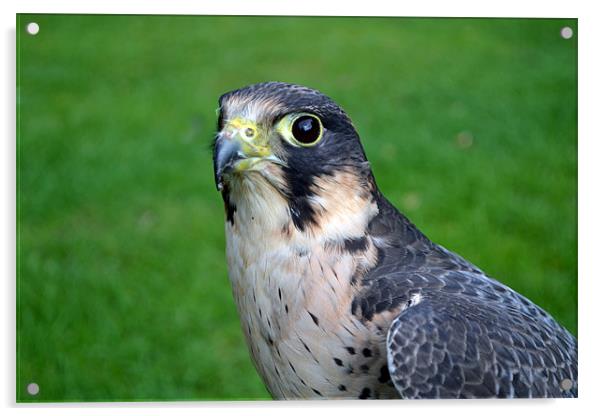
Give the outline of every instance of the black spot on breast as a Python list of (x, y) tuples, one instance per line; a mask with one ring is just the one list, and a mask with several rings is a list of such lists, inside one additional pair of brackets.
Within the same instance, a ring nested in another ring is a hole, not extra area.
[(380, 370), (380, 375), (378, 379), (378, 381), (382, 383), (386, 383), (391, 380), (390, 375), (388, 368), (388, 367), (386, 364), (382, 366)]
[(308, 310), (308, 313), (311, 317), (315, 325), (319, 326), (319, 322), (317, 317), (310, 312)]
[(268, 341), (270, 345), (274, 345), (273, 338), (272, 340), (271, 336), (268, 336)]
[(320, 391), (316, 390), (317, 389), (312, 388), (313, 392), (317, 394), (318, 395), (323, 397), (323, 396)]
[(296, 370), (292, 363), (289, 361), (289, 363), (288, 361), (289, 365), (295, 374), (296, 374)]
[(356, 352), (354, 348), (352, 347), (346, 347), (346, 350), (350, 353), (348, 354), (355, 355), (356, 353)]
[(282, 300), (282, 297), (281, 290), (282, 289), (278, 288), (278, 292), (279, 300)]
[(285, 306), (285, 311), (288, 315), (289, 309), (287, 303)]
[(363, 389), (358, 397), (360, 399), (368, 399), (371, 395), (371, 390), (367, 387)]
[(358, 310), (359, 304), (357, 297), (355, 298), (354, 298), (351, 304), (351, 313), (354, 315), (356, 315), (356, 311)]
[(360, 366), (360, 370), (363, 372), (367, 373), (369, 370), (369, 366), (365, 364), (363, 364)]
[(344, 325), (342, 325), (343, 329), (353, 337), (355, 336), (355, 333), (348, 328)]
[(345, 391), (347, 390), (346, 386), (341, 384), (341, 385), (338, 386), (339, 391)]
[(342, 360), (338, 358), (334, 358), (334, 360), (335, 364), (339, 366), (343, 366), (343, 364)]
[(366, 249), (368, 242), (367, 237), (363, 236), (359, 238), (349, 239), (345, 239), (343, 243), (343, 249), (349, 253), (353, 254), (359, 251), (363, 251)]
[(305, 342), (301, 339), (300, 340), (301, 342), (304, 347), (309, 353), (313, 355), (310, 349)]
[(297, 255), (300, 257), (305, 257), (309, 255), (309, 251), (305, 249), (298, 249), (297, 251)]
[(364, 348), (362, 351), (363, 356), (366, 357), (371, 357), (372, 355), (372, 350), (368, 348)]

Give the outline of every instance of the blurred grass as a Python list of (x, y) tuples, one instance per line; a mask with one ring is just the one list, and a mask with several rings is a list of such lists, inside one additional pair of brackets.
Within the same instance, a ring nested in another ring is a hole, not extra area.
[[(214, 131), (216, 100), (221, 93), (253, 82), (276, 80), (305, 84), (329, 94), (347, 110), (359, 131), (383, 193), (435, 241), (459, 253), (548, 310), (574, 334), (577, 328), (576, 146), (576, 39), (562, 40), (559, 29), (568, 24), (576, 31), (577, 20), (213, 17), (160, 16), (24, 15), (18, 16), (18, 401), (261, 399), (269, 398), (248, 358), (226, 275), (222, 204), (214, 188), (209, 143)], [(23, 29), (32, 20), (42, 28), (37, 36), (28, 36)], [(41, 392), (33, 398), (25, 393), (28, 382), (39, 383)]]

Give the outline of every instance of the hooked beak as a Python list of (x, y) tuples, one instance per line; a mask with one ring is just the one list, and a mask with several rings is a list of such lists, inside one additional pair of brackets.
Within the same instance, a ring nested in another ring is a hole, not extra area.
[(272, 154), (267, 138), (259, 133), (258, 127), (252, 122), (240, 119), (234, 119), (227, 123), (217, 137), (215, 143), (213, 156), (214, 166), (214, 173), (217, 190), (221, 192), (224, 187), (224, 179), (234, 173), (252, 170), (260, 170), (262, 165), (261, 162), (269, 162), (282, 164), (282, 161)]
[(213, 158), (214, 164), (214, 173), (217, 190), (222, 192), (223, 186), (223, 176), (233, 171), (234, 167), (237, 162), (246, 158), (246, 155), (242, 152), (242, 148), (239, 141), (227, 138), (220, 134), (216, 139)]

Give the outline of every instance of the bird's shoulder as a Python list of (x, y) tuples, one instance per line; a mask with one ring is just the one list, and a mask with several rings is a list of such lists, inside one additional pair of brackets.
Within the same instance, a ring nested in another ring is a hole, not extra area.
[(353, 283), (357, 286), (352, 304), (352, 313), (364, 320), (370, 320), (373, 316), (386, 311), (397, 311), (411, 305), (416, 296), (426, 298), (435, 296), (452, 297), (459, 302), (483, 302), (499, 309), (515, 309), (538, 320), (553, 326), (559, 326), (548, 313), (528, 299), (507, 286), (488, 276), (476, 266), (458, 255), (432, 242), (414, 225), (382, 196), (379, 201), (379, 213), (371, 222), (368, 228), (368, 235), (372, 240), (377, 251), (375, 264)]
[[(403, 397), (458, 397), (567, 396), (576, 395), (576, 340), (545, 311), (523, 296), (492, 278), (460, 256), (432, 242), (383, 197), (379, 202), (379, 213), (370, 224), (368, 232), (378, 251), (376, 264), (357, 281), (357, 291), (352, 303), (352, 312), (362, 320), (369, 321), (387, 313), (393, 316), (388, 332), (387, 343), (389, 370), (395, 385)], [(560, 389), (560, 382), (568, 379), (575, 385), (567, 390)]]
[[(366, 234), (376, 248), (376, 260), (374, 265), (352, 282), (357, 288), (355, 297), (352, 303), (352, 310), (354, 314), (369, 321), (374, 315), (401, 307), (412, 299), (415, 295), (434, 290), (439, 291), (459, 291), (470, 290), (481, 285), (484, 281), (479, 277), (484, 274), (475, 266), (461, 257), (430, 241), (414, 224), (383, 197), (379, 195), (377, 199), (379, 213), (369, 223)], [(452, 272), (468, 272), (457, 274), (458, 279), (449, 279)]]

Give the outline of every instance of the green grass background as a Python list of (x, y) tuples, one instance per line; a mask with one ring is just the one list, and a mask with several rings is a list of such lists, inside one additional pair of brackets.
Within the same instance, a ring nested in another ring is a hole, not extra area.
[[(347, 110), (359, 131), (378, 182), (385, 195), (435, 241), (473, 261), (491, 275), (536, 301), (575, 334), (577, 329), (576, 132), (576, 38), (564, 40), (559, 31), (567, 24), (577, 31), (575, 20), (338, 18), (20, 15), (17, 24), (18, 50), (18, 314), (17, 399), (21, 401), (264, 399), (269, 397), (250, 363), (231, 295), (225, 264), (222, 202), (214, 187), (209, 146), (214, 130), (217, 99), (221, 93), (258, 81), (276, 80), (305, 84), (329, 94)], [(28, 36), (23, 28), (32, 20), (42, 28), (37, 36)], [(40, 393), (32, 398), (25, 391), (29, 382), (39, 383)], [(468, 147), (458, 137), (473, 140)]]

